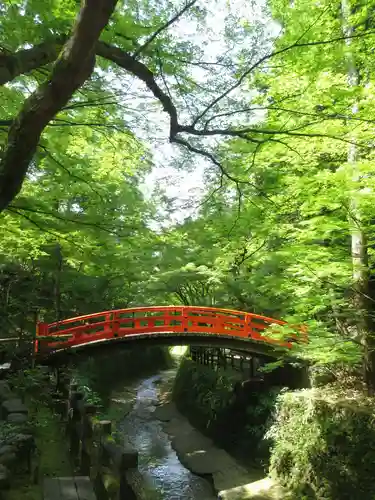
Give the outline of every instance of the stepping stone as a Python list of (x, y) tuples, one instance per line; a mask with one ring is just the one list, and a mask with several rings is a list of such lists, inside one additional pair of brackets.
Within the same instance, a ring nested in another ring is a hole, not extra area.
[(10, 445), (16, 447), (17, 451), (17, 453), (20, 457), (24, 457), (35, 449), (35, 441), (33, 436), (32, 435), (22, 434), (16, 434), (12, 439)]
[(79, 477), (71, 477), (49, 478), (44, 478), (43, 499), (46, 500), (97, 500), (89, 477), (81, 476)]
[(7, 417), (9, 413), (22, 413), (27, 414), (28, 412), (27, 407), (22, 403), (21, 399), (8, 399), (2, 403), (2, 412), (3, 416)]
[(0, 455), (1, 455), (9, 453), (15, 453), (17, 448), (11, 445), (5, 445), (0, 447)]
[(0, 401), (4, 401), (8, 399), (12, 399), (12, 397), (15, 397), (12, 392), (9, 385), (6, 381), (2, 380), (0, 380)]
[(248, 484), (247, 484), (231, 489), (220, 491), (218, 495), (218, 500), (292, 500), (292, 496), (274, 480), (269, 478), (264, 478), (264, 479)]
[(0, 464), (0, 489), (5, 489), (9, 488), (10, 483), (9, 478), (10, 477), (10, 473), (8, 469), (5, 465)]
[(168, 422), (177, 416), (178, 416), (178, 413), (175, 405), (172, 401), (162, 405), (158, 405), (155, 409), (154, 412), (154, 416), (159, 420), (164, 422)]
[(10, 413), (7, 418), (7, 422), (14, 424), (19, 424), (27, 422), (28, 418), (27, 414), (23, 413)]
[(16, 453), (12, 452), (14, 453), (7, 453), (0, 455), (0, 464), (1, 464), (5, 466), (10, 466), (15, 463), (18, 459)]

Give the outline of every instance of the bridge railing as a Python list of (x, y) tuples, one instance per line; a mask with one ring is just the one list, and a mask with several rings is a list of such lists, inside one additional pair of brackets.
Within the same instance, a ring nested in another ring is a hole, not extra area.
[(300, 327), (295, 327), (295, 333), (291, 334), (287, 340), (278, 340), (262, 333), (272, 325), (286, 325), (286, 322), (255, 314), (233, 310), (204, 307), (186, 306), (161, 306), (159, 307), (141, 307), (108, 311), (86, 315), (48, 324), (40, 321), (37, 326), (37, 335), (36, 350), (38, 350), (41, 343), (51, 349), (67, 348), (84, 344), (91, 342), (142, 334), (172, 333), (190, 333), (228, 336), (258, 341), (280, 346), (291, 348), (294, 341), (306, 340), (306, 332)]

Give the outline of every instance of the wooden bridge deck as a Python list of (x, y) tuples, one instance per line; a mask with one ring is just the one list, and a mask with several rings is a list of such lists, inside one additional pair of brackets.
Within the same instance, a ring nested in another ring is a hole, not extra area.
[(96, 500), (96, 498), (90, 478), (85, 476), (77, 476), (75, 477), (45, 478), (44, 481), (44, 491), (43, 500)]

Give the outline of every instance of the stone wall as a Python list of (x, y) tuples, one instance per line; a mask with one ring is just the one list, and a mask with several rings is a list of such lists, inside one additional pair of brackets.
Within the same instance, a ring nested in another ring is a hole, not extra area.
[(0, 482), (0, 491), (10, 487), (12, 476), (25, 472), (33, 475), (37, 467), (37, 451), (31, 421), (30, 421), (27, 408), (20, 397), (15, 393), (10, 385), (7, 381), (1, 380), (0, 383)]

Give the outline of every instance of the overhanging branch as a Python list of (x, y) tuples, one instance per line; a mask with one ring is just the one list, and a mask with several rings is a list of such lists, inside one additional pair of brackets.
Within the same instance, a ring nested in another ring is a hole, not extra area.
[(156, 38), (159, 34), (167, 29), (174, 23), (188, 10), (195, 4), (197, 0), (192, 0), (186, 4), (179, 12), (154, 32), (146, 41), (146, 42), (135, 51), (133, 57), (135, 58), (149, 46)]
[(41, 85), (25, 102), (20, 112), (10, 127), (6, 144), (0, 157), (0, 211), (4, 210), (20, 190), (31, 160), (36, 150), (41, 135), (44, 129), (51, 120), (67, 103), (73, 94), (86, 80), (93, 70), (95, 63), (95, 45), (102, 31), (107, 24), (118, 0), (84, 0), (71, 36), (64, 46), (54, 65), (50, 79)]

